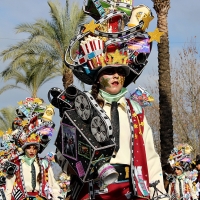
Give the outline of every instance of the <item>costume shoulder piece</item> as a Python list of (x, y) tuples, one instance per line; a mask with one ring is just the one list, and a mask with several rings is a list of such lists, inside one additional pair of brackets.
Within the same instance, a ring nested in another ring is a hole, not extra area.
[(147, 106), (151, 106), (153, 101), (154, 101), (154, 99), (152, 95), (150, 95), (150, 93), (145, 89), (140, 86), (138, 88), (137, 87), (133, 93), (131, 93), (130, 98), (131, 105), (133, 106), (134, 112), (135, 110), (136, 114), (138, 114), (142, 113), (142, 108), (146, 107)]
[(139, 104), (139, 103), (131, 99), (130, 100), (131, 104), (133, 108), (136, 113), (137, 114), (143, 113), (142, 112), (142, 108)]

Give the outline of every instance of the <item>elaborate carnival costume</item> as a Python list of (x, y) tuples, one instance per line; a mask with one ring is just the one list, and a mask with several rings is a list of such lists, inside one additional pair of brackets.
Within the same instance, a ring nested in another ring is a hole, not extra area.
[[(123, 68), (126, 75), (124, 82), (124, 87), (117, 95), (112, 95), (102, 90), (99, 90), (98, 98), (104, 103), (100, 106), (97, 102), (92, 92), (82, 92), (72, 85), (68, 87), (65, 91), (55, 87), (51, 88), (48, 95), (50, 103), (58, 108), (62, 119), (60, 129), (55, 144), (57, 147), (57, 159), (64, 171), (67, 171), (68, 162), (73, 171), (71, 183), (72, 199), (84, 199), (88, 198), (93, 199), (125, 199), (142, 198), (146, 199), (163, 198), (167, 197), (163, 184), (163, 179), (160, 159), (154, 148), (152, 132), (144, 115), (144, 110), (135, 99), (137, 96), (139, 102), (143, 100), (135, 93), (133, 99), (125, 99), (125, 95), (127, 91), (126, 87), (139, 77), (147, 63), (147, 59), (151, 50), (152, 40), (159, 40), (162, 33), (156, 29), (155, 32), (149, 33), (145, 31), (153, 17), (149, 8), (144, 5), (140, 5), (133, 8), (129, 1), (127, 3), (121, 2), (90, 0), (84, 7), (84, 11), (95, 19), (88, 24), (80, 27), (80, 32), (75, 38), (71, 40), (69, 47), (66, 52), (66, 65), (72, 69), (74, 75), (83, 82), (90, 85), (97, 83), (98, 76), (106, 69), (117, 67)], [(119, 122), (110, 121), (110, 111), (111, 105), (114, 101), (118, 103)], [(79, 44), (79, 49), (76, 58), (72, 58), (71, 52), (77, 41)], [(71, 59), (70, 63), (68, 59), (68, 54)], [(119, 137), (115, 133), (120, 132)], [(84, 196), (84, 192), (90, 194)], [(148, 95), (144, 93), (145, 98)], [(143, 102), (149, 102), (147, 99)], [(89, 187), (85, 190), (87, 184)], [(119, 126), (118, 131), (115, 129)], [(105, 87), (107, 83), (105, 80)]]
[[(54, 125), (52, 118), (54, 110), (52, 105), (44, 105), (40, 99), (36, 98), (26, 98), (26, 100), (19, 102), (19, 106), (16, 110), (17, 116), (14, 120), (12, 129), (3, 134), (3, 140), (1, 146), (3, 146), (3, 150), (0, 152), (5, 156), (1, 161), (1, 173), (2, 177), (6, 177), (4, 184), (4, 189), (5, 195), (7, 200), (40, 199), (59, 199), (60, 194), (60, 190), (59, 186), (55, 180), (53, 172), (51, 168), (50, 164), (47, 159), (43, 159), (38, 157), (38, 153), (41, 153), (47, 145), (50, 140), (50, 136), (52, 136)], [(26, 150), (30, 145), (34, 146), (37, 150), (36, 155), (32, 158), (26, 154)]]
[(187, 144), (179, 144), (172, 150), (170, 155), (169, 158), (169, 162), (173, 169), (177, 168), (181, 170), (183, 172), (179, 175), (175, 176), (174, 180), (170, 183), (168, 192), (172, 200), (173, 199), (181, 199), (185, 200), (194, 199), (192, 200), (197, 199), (197, 197), (191, 180), (189, 176), (190, 172), (191, 156), (192, 147)]
[(199, 200), (200, 200), (200, 155), (197, 155), (196, 158), (196, 162), (195, 162), (198, 173), (197, 172), (197, 177), (195, 181), (196, 192)]

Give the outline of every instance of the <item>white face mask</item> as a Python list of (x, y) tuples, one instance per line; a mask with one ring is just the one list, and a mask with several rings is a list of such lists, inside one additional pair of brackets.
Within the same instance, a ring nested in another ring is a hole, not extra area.
[(118, 94), (114, 95), (108, 93), (103, 90), (100, 89), (99, 92), (100, 94), (104, 99), (110, 103), (112, 103), (114, 101), (118, 102), (124, 95), (125, 97), (125, 93), (126, 94), (128, 90), (126, 88), (122, 88), (120, 92)]
[(26, 155), (25, 154), (22, 158), (22, 160), (28, 164), (30, 167), (31, 165), (34, 161), (36, 157), (36, 156), (32, 158), (31, 158)]

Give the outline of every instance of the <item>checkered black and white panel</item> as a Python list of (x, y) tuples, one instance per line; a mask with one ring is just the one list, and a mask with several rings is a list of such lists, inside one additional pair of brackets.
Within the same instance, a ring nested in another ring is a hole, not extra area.
[(94, 184), (92, 179), (89, 183), (89, 196), (91, 200), (95, 199), (94, 187), (93, 186)]
[[(135, 154), (133, 154), (134, 152), (133, 153), (134, 147), (134, 127), (131, 114), (130, 108), (128, 103), (126, 100), (127, 112), (130, 124), (131, 138), (131, 143), (132, 153), (131, 151), (132, 155), (133, 155)], [(136, 196), (137, 196), (137, 189), (136, 186), (135, 188), (136, 184), (134, 180), (134, 160), (133, 156), (131, 158), (131, 176), (133, 187), (133, 195)]]
[(4, 189), (2, 188), (0, 188), (0, 200), (6, 200), (5, 193), (4, 194)]

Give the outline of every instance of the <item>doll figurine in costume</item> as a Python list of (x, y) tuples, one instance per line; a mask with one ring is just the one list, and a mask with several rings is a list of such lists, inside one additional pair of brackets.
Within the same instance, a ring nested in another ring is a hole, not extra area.
[[(7, 200), (42, 199), (59, 199), (59, 195), (61, 198), (60, 189), (58, 183), (55, 181), (53, 172), (50, 164), (47, 159), (39, 158), (38, 154), (42, 152), (47, 145), (50, 140), (49, 138), (52, 134), (54, 124), (52, 120), (52, 116), (48, 115), (48, 119), (43, 120), (43, 117), (48, 109), (54, 107), (43, 104), (43, 103), (40, 99), (34, 98), (26, 98), (26, 101), (19, 101), (19, 106), (16, 110), (17, 117), (13, 121), (13, 131), (9, 130), (9, 135), (10, 139), (6, 143), (3, 141), (5, 152), (9, 150), (8, 146), (10, 141), (12, 141), (12, 149), (10, 150), (10, 154), (6, 158), (6, 160), (2, 160), (1, 165), (1, 169), (4, 174), (6, 178), (5, 185), (5, 189), (4, 191)], [(6, 133), (4, 136), (8, 135)]]
[(169, 189), (168, 193), (169, 193), (171, 199), (178, 199), (176, 200), (182, 199), (186, 200), (193, 199), (193, 200), (197, 199), (196, 193), (193, 186), (192, 182), (189, 176), (188, 176), (190, 168), (191, 160), (192, 162), (191, 155), (192, 148), (190, 145), (186, 144), (178, 144), (171, 152), (170, 156), (169, 157), (169, 162), (173, 169), (174, 169), (175, 177), (174, 181), (172, 181), (169, 185)]
[[(133, 8), (130, 0), (129, 3), (103, 0), (99, 1), (89, 0), (84, 7), (84, 11), (95, 19), (86, 24), (81, 26), (80, 31), (76, 37), (71, 40), (69, 47), (66, 51), (66, 56), (65, 61), (67, 66), (72, 69), (73, 74), (83, 82), (92, 86), (91, 92), (82, 92), (73, 86), (68, 87), (64, 92), (58, 88), (51, 88), (48, 94), (50, 103), (59, 109), (62, 118), (61, 125), (55, 144), (57, 147), (57, 157), (64, 171), (67, 167), (66, 160), (68, 161), (70, 167), (73, 169), (71, 182), (72, 200), (97, 199), (117, 199), (121, 200), (141, 198), (141, 199), (160, 198), (167, 199), (168, 197), (164, 188), (161, 165), (159, 156), (155, 150), (152, 131), (146, 119), (143, 109), (139, 103), (132, 99), (125, 99), (127, 91), (126, 87), (133, 82), (139, 77), (147, 63), (147, 59), (151, 51), (152, 41), (150, 35), (145, 31), (153, 17), (149, 8), (141, 4), (137, 9)], [(76, 58), (72, 58), (72, 51), (79, 43)], [(73, 148), (67, 148), (70, 144), (73, 139)], [(74, 180), (74, 173), (79, 178)]]
[(70, 176), (69, 176), (66, 174), (62, 172), (59, 176), (59, 178), (58, 182), (61, 189), (61, 193), (63, 198), (65, 199), (63, 200), (67, 200), (70, 199), (70, 193), (71, 195), (70, 186)]

